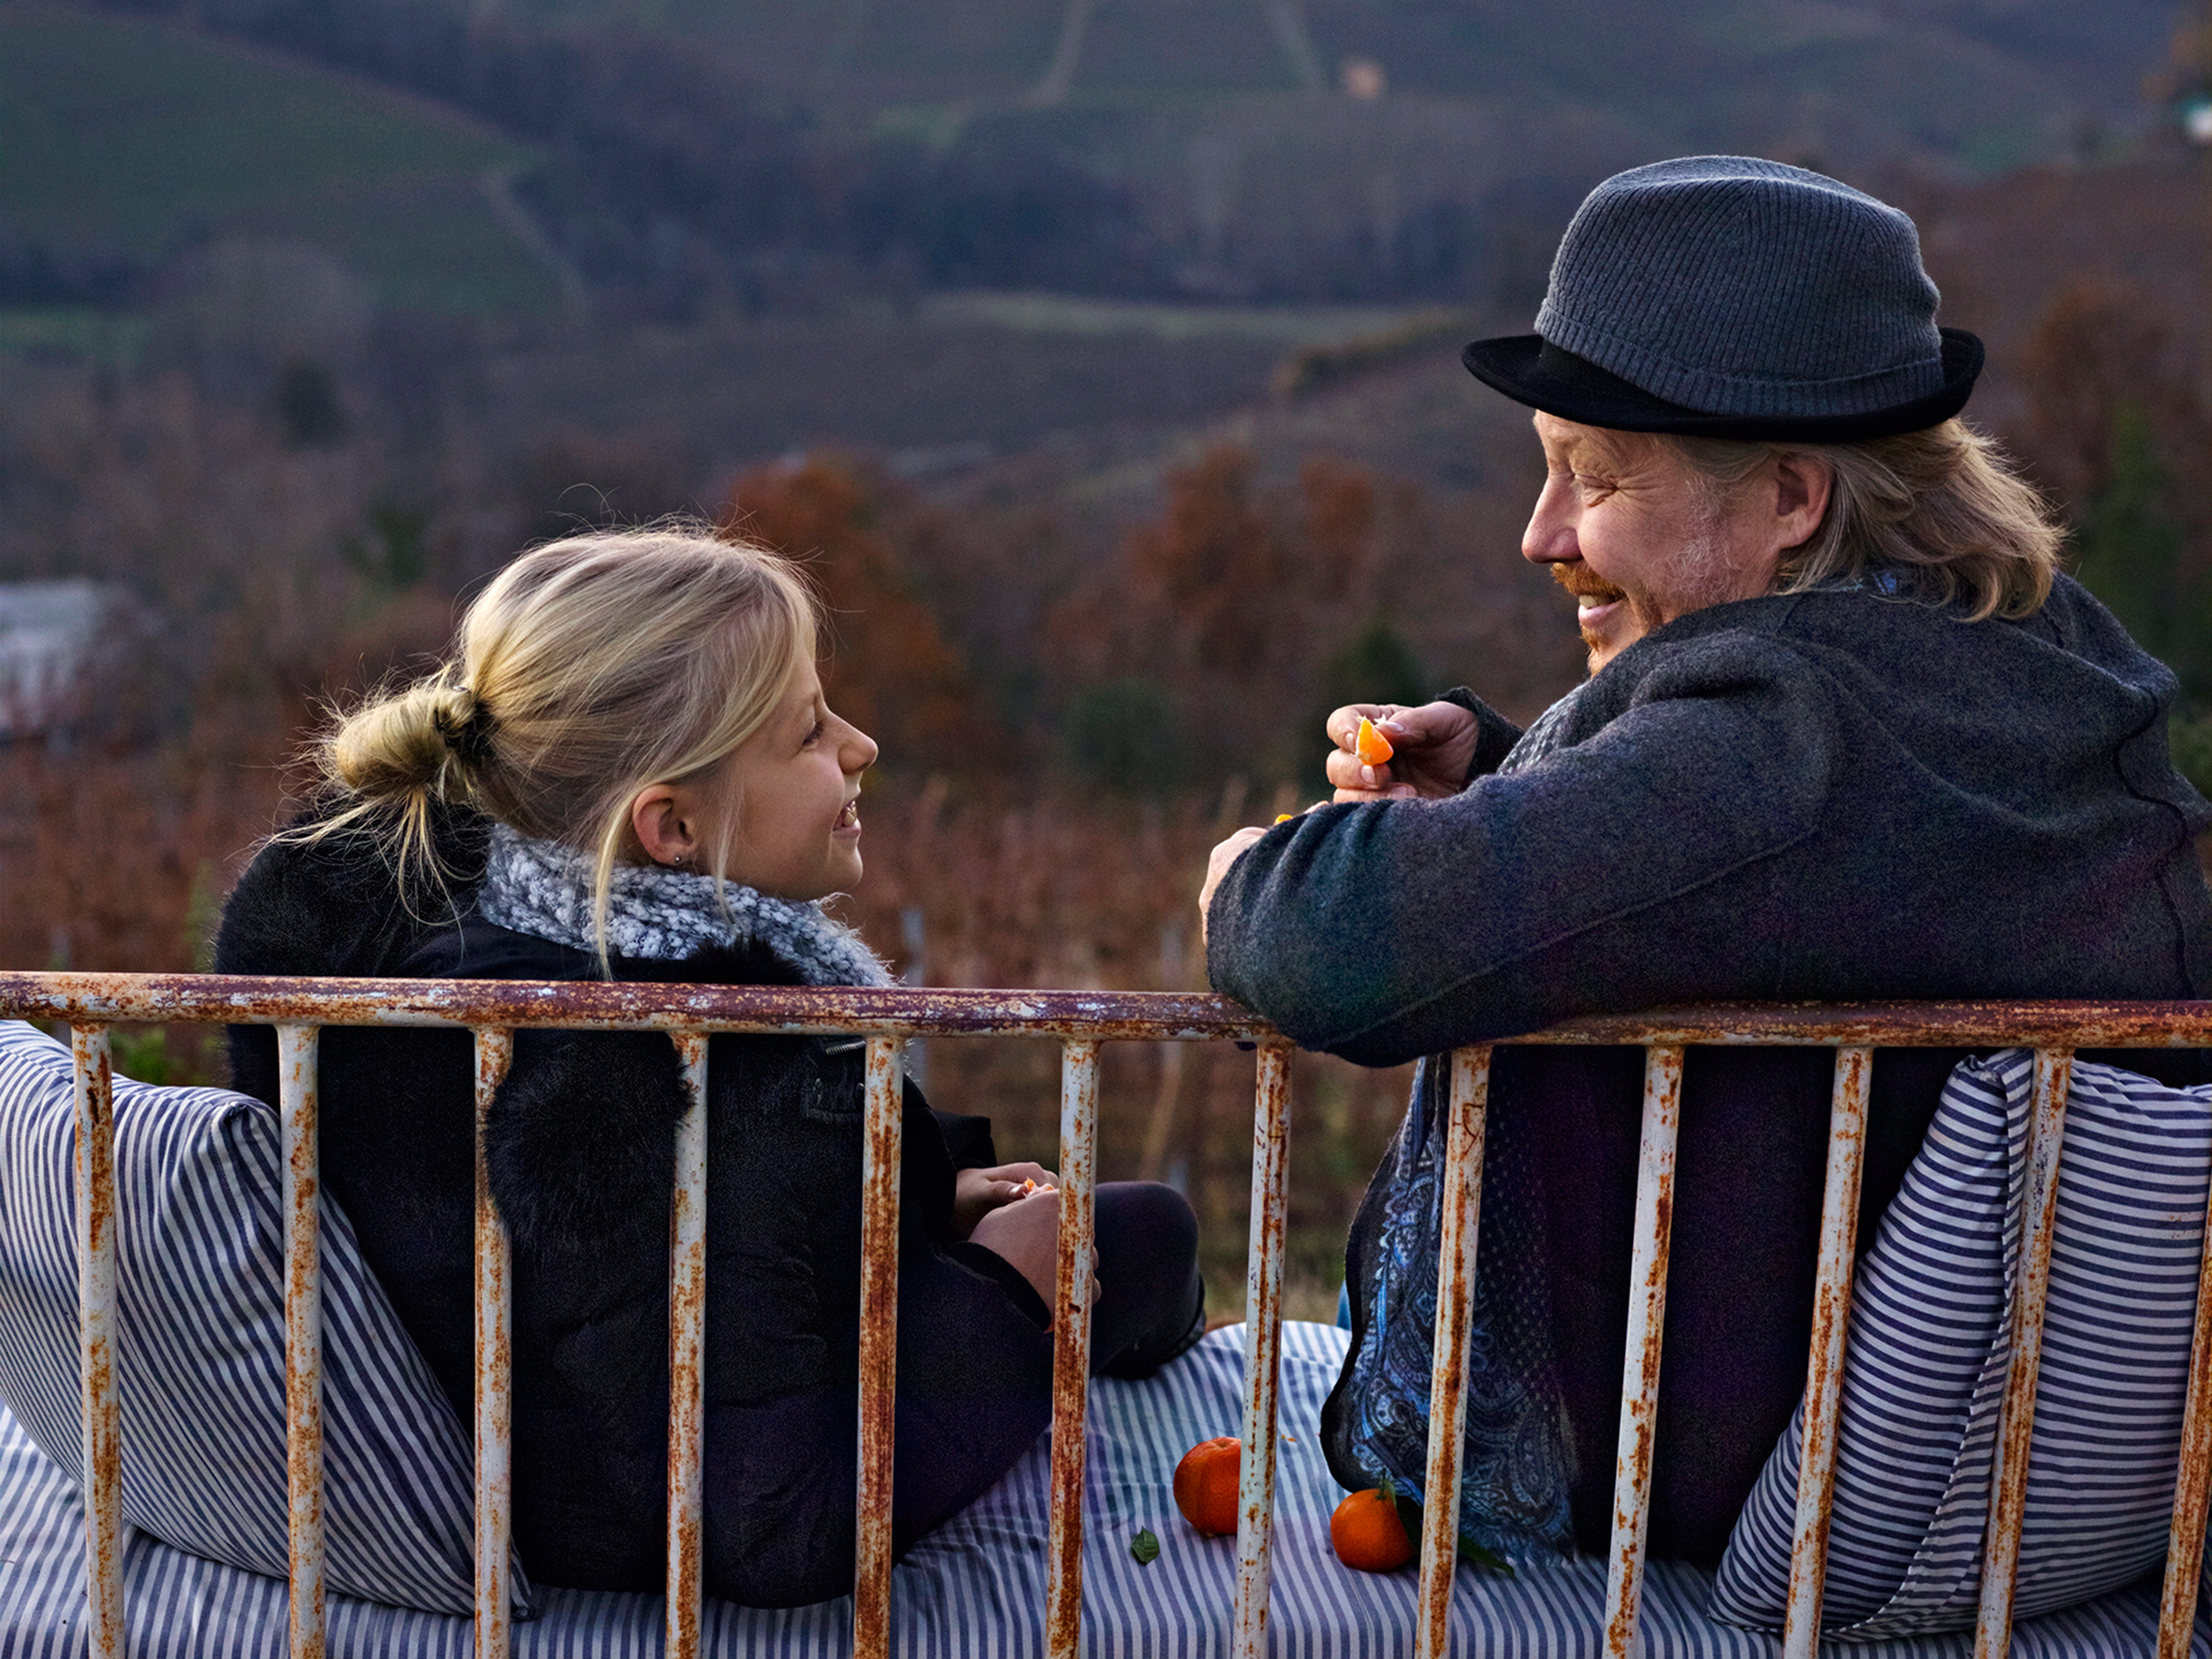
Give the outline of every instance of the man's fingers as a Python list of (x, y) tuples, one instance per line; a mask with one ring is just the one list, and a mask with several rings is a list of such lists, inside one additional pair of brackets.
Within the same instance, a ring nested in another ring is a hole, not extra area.
[(1401, 712), (1401, 706), (1394, 704), (1360, 705), (1343, 706), (1332, 712), (1324, 724), (1324, 729), (1332, 743), (1340, 750), (1349, 750), (1356, 736), (1359, 722), (1363, 717), (1371, 720), (1380, 727)]
[(1476, 723), (1474, 714), (1456, 704), (1441, 700), (1418, 707), (1395, 710), (1387, 723), (1379, 723), (1394, 742), (1417, 747), (1446, 742)]

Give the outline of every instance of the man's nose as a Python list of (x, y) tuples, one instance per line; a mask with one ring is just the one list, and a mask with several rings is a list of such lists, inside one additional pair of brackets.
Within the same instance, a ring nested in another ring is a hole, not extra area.
[(1524, 535), (1521, 550), (1525, 560), (1546, 564), (1567, 561), (1581, 557), (1573, 520), (1556, 485), (1547, 484), (1538, 500)]

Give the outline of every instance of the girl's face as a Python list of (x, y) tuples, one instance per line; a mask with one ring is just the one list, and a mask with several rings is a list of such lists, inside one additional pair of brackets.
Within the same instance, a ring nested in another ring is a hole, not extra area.
[(863, 873), (858, 805), (861, 775), (877, 759), (878, 747), (871, 738), (828, 710), (814, 662), (801, 660), (765, 724), (735, 754), (723, 781), (725, 810), (735, 815), (726, 878), (773, 896), (801, 902), (855, 886)]
[(818, 899), (856, 885), (862, 875), (858, 803), (861, 775), (878, 755), (875, 742), (827, 709), (815, 665), (807, 659), (795, 668), (765, 724), (717, 771), (688, 782), (652, 784), (635, 796), (629, 809), (633, 857), (700, 874), (710, 874), (716, 849), (728, 844), (727, 879), (794, 902)]

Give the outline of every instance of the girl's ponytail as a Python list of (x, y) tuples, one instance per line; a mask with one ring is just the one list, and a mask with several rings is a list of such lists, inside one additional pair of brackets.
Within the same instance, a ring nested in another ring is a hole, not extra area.
[(423, 882), (441, 886), (445, 876), (433, 840), (435, 806), (475, 805), (477, 777), (489, 758), (490, 712), (468, 688), (455, 683), (452, 666), (429, 679), (394, 692), (379, 693), (341, 718), (319, 741), (313, 756), (326, 795), (345, 804), (317, 827), (314, 840), (341, 830), (372, 837), (409, 889)]

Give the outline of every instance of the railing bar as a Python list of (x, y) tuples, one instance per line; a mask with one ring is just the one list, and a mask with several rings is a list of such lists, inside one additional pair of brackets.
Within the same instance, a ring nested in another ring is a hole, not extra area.
[(1095, 1230), (1095, 1137), (1100, 1045), (1095, 1041), (1070, 1041), (1064, 1046), (1059, 1182), (1060, 1220), (1053, 1315), (1054, 1350), (1047, 1629), (1049, 1659), (1074, 1659), (1080, 1642), (1084, 1491), (1091, 1312), (1092, 1253)]
[(76, 1097), (74, 1165), (78, 1255), (83, 1492), (86, 1509), (88, 1640), (89, 1659), (124, 1659), (125, 1634), (122, 1590), (124, 1535), (121, 1496), (121, 1442), (117, 1348), (116, 1223), (118, 1209), (113, 1161), (113, 1080), (109, 1033), (104, 1024), (71, 1026)]
[(665, 1659), (695, 1659), (700, 1646), (702, 1591), (704, 1337), (706, 1276), (709, 1035), (700, 1030), (676, 1032), (673, 1039), (680, 1062), (686, 1109), (677, 1124), (670, 1222), (671, 1288), (669, 1330), (670, 1402), (667, 1475)]
[(319, 1028), (286, 1022), (276, 1027), (278, 1055), (284, 1205), (287, 1217), (286, 1280), (288, 1475), (289, 1525), (289, 1650), (293, 1659), (321, 1659), (325, 1644), (322, 1361), (319, 1244), (318, 1077)]
[(2038, 1048), (2034, 1059), (2030, 1157), (2025, 1206), (2021, 1221), (2019, 1269), (2012, 1300), (2009, 1365), (1993, 1465), (1991, 1513), (1985, 1535), (1975, 1649), (1976, 1659), (2003, 1659), (2008, 1651), (2019, 1546), (2030, 1464), (2049, 1271), (2055, 1228), (2065, 1118), (2072, 1062), (2069, 1049)]
[(2191, 1650), (2205, 1535), (2208, 1497), (2212, 1497), (2212, 1188), (2208, 1188), (2191, 1358), (2177, 1466), (2176, 1486), (2163, 1590), (2157, 1659), (2184, 1659)]
[[(309, 1016), (324, 1026), (549, 1028), (893, 1036), (988, 1035), (1109, 1041), (1278, 1041), (1275, 1029), (1229, 999), (1200, 993), (988, 990), (928, 987), (744, 987), (612, 982), (455, 982), (0, 971), (0, 1017), (101, 1023), (127, 1020), (277, 1024)], [(2201, 1047), (2212, 1045), (2212, 1002), (2028, 1001), (1806, 1005), (1719, 1004), (1578, 1018), (1499, 1043), (1622, 1045)]]
[(1634, 1240), (1606, 1614), (1606, 1653), (1613, 1659), (1629, 1659), (1634, 1654), (1646, 1540), (1672, 1215), (1677, 1139), (1684, 1052), (1679, 1046), (1654, 1044), (1648, 1047), (1634, 1221)]
[(898, 1252), (903, 1092), (899, 1041), (877, 1036), (867, 1040), (863, 1176), (863, 1261), (860, 1308), (858, 1471), (853, 1653), (857, 1659), (886, 1659), (889, 1651), (893, 1448), (895, 1425)]
[(1452, 1054), (1445, 1161), (1441, 1174), (1442, 1218), (1422, 1531), (1419, 1559), (1419, 1623), (1417, 1633), (1417, 1659), (1444, 1659), (1449, 1651), (1449, 1610), (1457, 1555), (1458, 1497), (1463, 1469), (1467, 1345), (1476, 1272), (1490, 1048), (1482, 1045), (1459, 1049)]
[(1839, 1049), (1833, 1077), (1830, 1125), (1806, 1387), (1783, 1659), (1815, 1659), (1818, 1643), (1856, 1243), (1859, 1199), (1873, 1051), (1862, 1045)]
[(1239, 1492), (1237, 1617), (1235, 1653), (1239, 1659), (1265, 1659), (1271, 1571), (1272, 1523), (1277, 1454), (1277, 1394), (1289, 1116), (1289, 1046), (1278, 1041), (1262, 1045), (1257, 1058), (1246, 1311), (1246, 1386)]
[(491, 1194), (485, 1143), (486, 1117), (512, 1060), (512, 1033), (499, 1028), (478, 1028), (474, 1034), (476, 1081), (475, 1179), (475, 1659), (507, 1659), (511, 1632), (511, 1546), (512, 1297), (509, 1242)]

